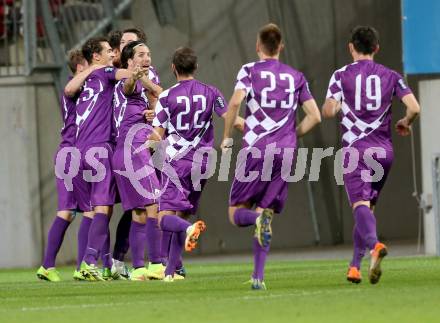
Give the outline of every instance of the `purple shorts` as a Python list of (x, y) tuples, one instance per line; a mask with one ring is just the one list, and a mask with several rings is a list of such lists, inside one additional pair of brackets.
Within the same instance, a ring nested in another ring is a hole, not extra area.
[[(174, 169), (176, 173), (173, 177), (169, 176), (170, 174), (161, 173), (161, 195), (159, 199), (159, 211), (181, 211), (194, 215), (197, 211), (203, 189), (206, 184), (206, 179), (200, 180), (200, 190), (195, 190), (193, 186), (191, 175), (191, 170), (193, 161), (188, 159), (181, 159), (176, 161), (171, 161), (168, 165)], [(201, 170), (202, 172), (206, 172), (206, 164), (204, 163)], [(180, 187), (176, 184), (180, 182)]]
[(258, 175), (255, 180), (248, 182), (241, 181), (235, 176), (231, 189), (229, 200), (229, 206), (235, 206), (244, 203), (249, 203), (253, 206), (273, 209), (275, 213), (281, 213), (287, 199), (288, 187), (288, 182), (284, 181), (281, 176), (283, 154), (276, 154), (274, 158), (271, 176), (270, 180), (266, 181), (262, 180), (261, 176), (263, 168), (263, 158), (252, 158), (249, 154), (246, 161), (245, 170), (245, 176), (248, 176), (250, 171), (257, 171)]
[[(78, 174), (73, 180), (74, 194), (80, 210), (87, 211), (92, 210), (93, 207), (98, 206), (110, 206), (114, 205), (116, 197), (116, 186), (112, 169), (111, 161), (113, 154), (113, 146), (109, 143), (98, 143), (79, 149), (81, 153), (81, 157)], [(107, 155), (106, 157), (99, 157), (98, 153), (92, 154), (91, 155), (92, 149), (98, 149)], [(89, 150), (90, 155), (91, 153), (89, 163), (86, 159), (86, 155)]]
[[(383, 175), (381, 179), (375, 182), (365, 181), (362, 177), (362, 172), (369, 174), (373, 176), (374, 172), (371, 167), (366, 164), (363, 158), (364, 152), (363, 150), (359, 150), (359, 160), (357, 168), (354, 171), (343, 176), (345, 188), (351, 205), (359, 201), (369, 201), (374, 205), (376, 204), (380, 193), (385, 183), (391, 168), (394, 157), (394, 154), (392, 150), (386, 150), (386, 158), (377, 158), (377, 156), (373, 156), (374, 160), (382, 166), (383, 170)], [(345, 155), (344, 166), (347, 166), (349, 156)]]
[[(56, 177), (56, 185), (58, 201), (58, 206), (57, 211), (75, 210), (79, 209), (74, 195), (73, 189), (69, 191), (65, 184), (64, 180)], [(70, 166), (72, 156), (69, 154), (66, 161), (64, 172), (67, 173)], [(59, 147), (54, 157), (54, 166), (56, 162), (56, 158), (58, 153), (63, 147)]]
[[(136, 154), (132, 153), (143, 143), (133, 143), (131, 150), (131, 165), (126, 165), (124, 161), (124, 149), (123, 145), (117, 147), (113, 155), (112, 163), (118, 191), (119, 193), (124, 211), (128, 210), (145, 208), (146, 206), (157, 203), (157, 196), (160, 186), (155, 169), (150, 166), (151, 155), (149, 150), (143, 150)], [(138, 171), (146, 165), (148, 165), (146, 169), (151, 173), (144, 178), (136, 179), (134, 172)], [(127, 171), (127, 167), (132, 170), (132, 175), (123, 175), (117, 171)]]

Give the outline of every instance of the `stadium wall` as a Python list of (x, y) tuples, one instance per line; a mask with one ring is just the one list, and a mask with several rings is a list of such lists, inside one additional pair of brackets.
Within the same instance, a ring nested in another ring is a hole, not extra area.
[[(421, 128), (422, 156), (422, 177), (424, 198), (429, 203), (435, 202), (435, 198), (431, 195), (436, 193), (433, 190), (433, 179), (432, 166), (433, 154), (440, 154), (439, 133), (438, 126), (440, 123), (440, 116), (438, 112), (438, 95), (440, 92), (440, 80), (424, 80), (420, 82), (420, 103), (424, 110), (421, 116), (421, 122), (424, 126)], [(424, 220), (425, 246), (425, 254), (434, 255), (440, 255), (440, 243), (439, 245), (440, 229), (438, 219), (440, 215), (435, 213), (435, 208), (425, 209)]]

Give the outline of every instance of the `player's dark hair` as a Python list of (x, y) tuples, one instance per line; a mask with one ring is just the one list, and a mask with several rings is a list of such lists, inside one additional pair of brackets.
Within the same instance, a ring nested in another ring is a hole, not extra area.
[(128, 66), (128, 60), (133, 58), (135, 54), (135, 48), (139, 45), (145, 45), (145, 43), (141, 41), (134, 41), (132, 42), (131, 42), (124, 47), (122, 52), (121, 55), (121, 67), (123, 68), (127, 68)]
[(172, 62), (174, 65), (176, 70), (179, 75), (192, 75), (197, 68), (197, 57), (195, 53), (191, 48), (187, 47), (179, 47), (173, 54)]
[[(148, 42), (147, 41), (147, 37), (145, 33), (145, 32), (138, 28), (128, 28), (124, 30), (123, 30), (122, 34), (127, 33), (133, 33), (137, 35), (138, 40), (143, 42), (144, 43)], [(122, 35), (121, 36), (122, 38)]]
[(375, 52), (379, 43), (379, 35), (376, 29), (370, 26), (356, 26), (351, 32), (350, 43), (352, 43), (355, 49), (359, 53), (365, 54), (367, 55), (371, 54)]
[(282, 37), (280, 28), (276, 24), (270, 23), (261, 28), (258, 34), (259, 39), (264, 51), (266, 55), (274, 56), (279, 49), (280, 45), (282, 41)]
[(95, 53), (100, 53), (103, 49), (102, 45), (100, 44), (103, 42), (108, 42), (108, 39), (105, 37), (93, 37), (86, 41), (86, 43), (82, 46), (81, 50), (84, 57), (90, 65), (91, 61), (92, 62), (94, 52)]
[(77, 70), (77, 65), (79, 64), (83, 64), (85, 60), (85, 59), (81, 51), (82, 50), (77, 49), (69, 51), (68, 56), (68, 66), (72, 73), (75, 74)]
[(108, 35), (108, 41), (112, 49), (119, 49), (122, 36), (122, 31), (118, 30), (113, 30), (115, 31), (111, 31)]

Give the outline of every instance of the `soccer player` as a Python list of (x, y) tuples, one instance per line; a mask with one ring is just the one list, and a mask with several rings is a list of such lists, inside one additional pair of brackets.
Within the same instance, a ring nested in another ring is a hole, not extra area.
[[(119, 80), (132, 76), (130, 72), (122, 69), (118, 70), (112, 66), (114, 55), (106, 37), (96, 37), (88, 40), (82, 48), (82, 53), (90, 65), (101, 67), (89, 74), (81, 73), (76, 76), (65, 86), (65, 94), (72, 97), (82, 85), (82, 90), (78, 99), (76, 109), (76, 124), (77, 128), (75, 145), (81, 153), (79, 172), (83, 175), (74, 177), (74, 194), (80, 208), (92, 207), (95, 213), (89, 230), (87, 247), (81, 267), (81, 273), (89, 280), (104, 280), (96, 265), (98, 256), (102, 251), (103, 246), (108, 236), (108, 227), (116, 194), (114, 179), (111, 168), (111, 161), (113, 150), (111, 139), (112, 127), (112, 102), (115, 83)], [(148, 80), (151, 92), (156, 93), (157, 88)]]
[[(150, 166), (151, 173), (137, 182), (145, 191), (136, 188), (128, 177), (118, 172), (120, 170), (127, 171), (124, 159), (126, 158), (125, 154), (130, 154), (131, 161), (133, 169), (129, 170), (135, 172), (150, 164), (151, 157), (148, 149), (134, 153), (147, 139), (150, 132), (145, 127), (133, 134), (134, 138), (127, 142), (127, 136), (134, 126), (145, 124), (144, 112), (149, 103), (144, 91), (143, 85), (148, 77), (151, 58), (149, 49), (142, 41), (134, 41), (127, 44), (122, 51), (121, 60), (121, 66), (134, 74), (130, 78), (121, 80), (117, 85), (115, 91), (115, 101), (124, 103), (114, 105), (114, 115), (117, 130), (116, 139), (116, 148), (113, 157), (113, 167), (116, 172), (115, 176), (124, 211), (132, 211), (132, 219), (129, 234), (129, 242), (132, 256), (133, 270), (130, 275), (130, 280), (163, 279), (164, 270), (160, 256), (160, 242), (161, 232), (158, 225), (158, 210), (157, 201), (155, 197), (160, 186), (155, 169)], [(145, 241), (147, 241), (150, 264), (147, 270), (144, 266)]]
[[(229, 218), (232, 224), (241, 227), (256, 226), (255, 235), (253, 239), (254, 265), (254, 271), (250, 280), (252, 289), (267, 289), (264, 280), (264, 268), (272, 235), (271, 222), (274, 214), (282, 211), (287, 195), (287, 182), (282, 179), (281, 172), (284, 148), (296, 148), (297, 137), (305, 134), (320, 122), (320, 113), (315, 101), (309, 91), (308, 84), (303, 74), (291, 67), (279, 61), (279, 55), (284, 46), (282, 40), (282, 36), (279, 27), (271, 23), (262, 27), (257, 35), (256, 49), (259, 61), (254, 62), (243, 65), (238, 74), (234, 92), (229, 102), (222, 145), (223, 150), (232, 147), (231, 131), (238, 114), (241, 102), (246, 99), (246, 113), (242, 149), (258, 151), (250, 158), (248, 154), (245, 162), (245, 172), (258, 171), (258, 177), (252, 181), (245, 181), (235, 177), (231, 188), (229, 206)], [(266, 154), (273, 154), (273, 166), (268, 175), (263, 167)], [(301, 105), (306, 115), (295, 129), (297, 105)]]
[(168, 159), (165, 163), (161, 176), (162, 194), (159, 199), (159, 210), (160, 226), (163, 232), (173, 232), (164, 281), (171, 282), (175, 279), (175, 272), (183, 250), (192, 251), (196, 246), (200, 233), (206, 229), (203, 221), (198, 221), (192, 224), (181, 217), (196, 213), (202, 190), (207, 180), (201, 180), (199, 190), (195, 189), (191, 177), (192, 166), (207, 169), (206, 161), (193, 161), (196, 150), (200, 148), (213, 149), (214, 140), (213, 127), (213, 112), (224, 118), (227, 109), (225, 105), (223, 95), (215, 87), (202, 83), (194, 78), (194, 74), (197, 68), (197, 57), (192, 49), (183, 47), (177, 49), (173, 55), (172, 62), (172, 70), (177, 79), (178, 83), (172, 87), (162, 92), (156, 105), (154, 123), (155, 131), (149, 137), (153, 140), (160, 140), (167, 133), (166, 139), (170, 144), (166, 149)]
[(117, 68), (121, 68), (120, 58), (121, 60), (121, 54), (120, 45), (123, 32), (119, 30), (113, 30), (115, 31), (111, 31), (108, 35), (109, 43), (113, 51), (114, 57), (113, 62), (113, 66)]
[[(73, 192), (67, 189), (62, 179), (56, 178), (56, 184), (58, 195), (58, 208), (57, 215), (54, 220), (48, 233), (47, 245), (42, 266), (37, 270), (37, 277), (43, 280), (54, 282), (60, 281), (60, 277), (55, 268), (55, 262), (57, 254), (61, 246), (67, 229), (75, 216), (75, 212), (78, 208)], [(61, 99), (61, 113), (63, 120), (63, 127), (61, 130), (61, 141), (54, 159), (64, 147), (74, 147), (75, 143), (76, 129), (75, 121), (76, 113), (76, 101), (79, 95), (79, 91), (72, 97), (63, 95)], [(74, 76), (88, 69), (88, 63), (83, 56), (80, 50), (74, 50), (69, 53), (68, 65)], [(80, 246), (87, 244), (87, 237), (79, 236), (78, 243), (78, 267), (74, 274), (74, 278), (80, 280), (84, 279), (78, 270), (83, 256)], [(90, 222), (93, 217), (93, 212), (91, 208), (83, 209), (85, 222)], [(70, 164), (66, 164), (65, 170), (70, 168)], [(89, 67), (89, 71), (93, 70)]]
[[(379, 37), (377, 31), (369, 26), (358, 26), (352, 30), (349, 46), (349, 50), (354, 62), (341, 68), (334, 72), (331, 78), (327, 94), (327, 98), (322, 109), (324, 118), (334, 117), (339, 111), (341, 116), (341, 126), (342, 144), (347, 150), (356, 149), (359, 154), (359, 162), (356, 169), (352, 172), (344, 175), (344, 182), (349, 201), (352, 207), (355, 225), (353, 231), (354, 254), (347, 275), (347, 280), (356, 283), (361, 282), (360, 265), (366, 249), (370, 250), (371, 260), (368, 275), (370, 283), (376, 284), (379, 280), (382, 273), (381, 268), (381, 262), (387, 254), (387, 247), (377, 239), (376, 222), (374, 212), (374, 207), (388, 175), (394, 158), (391, 134), (391, 107), (393, 96), (397, 96), (406, 105), (406, 116), (397, 122), (396, 129), (398, 134), (404, 136), (410, 134), (411, 125), (419, 113), (420, 108), (416, 99), (400, 75), (396, 72), (384, 66), (374, 62), (374, 57), (379, 50)], [(376, 152), (369, 155), (382, 167), (383, 177), (377, 181), (365, 180), (363, 173), (369, 174), (372, 170), (365, 157), (370, 152)], [(348, 163), (349, 158), (347, 154), (344, 163)]]
[[(113, 262), (112, 273), (118, 273), (123, 277), (128, 277), (128, 269), (124, 262), (125, 255), (128, 251), (129, 247), (129, 235), (132, 218), (131, 210), (127, 210), (121, 217), (116, 230), (116, 237), (113, 252)], [(119, 52), (122, 53), (124, 47), (131, 42), (136, 41), (141, 41), (146, 44), (147, 37), (144, 32), (137, 28), (129, 28), (122, 31), (119, 47)], [(157, 98), (147, 91), (145, 91), (145, 94), (148, 99), (148, 104), (144, 112), (147, 121), (151, 121), (154, 117), (154, 108)], [(160, 85), (160, 80), (158, 75), (151, 63), (151, 56), (150, 58), (150, 64), (148, 72), (148, 76), (155, 84)], [(123, 104), (123, 101), (115, 101), (114, 104)], [(153, 266), (152, 269), (157, 269), (157, 266)], [(115, 109), (119, 109), (117, 106)]]

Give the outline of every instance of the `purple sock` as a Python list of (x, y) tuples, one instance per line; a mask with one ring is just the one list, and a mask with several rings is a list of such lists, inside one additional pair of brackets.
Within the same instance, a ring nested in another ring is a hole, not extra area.
[(354, 226), (353, 231), (353, 247), (354, 247), (352, 260), (350, 264), (351, 267), (355, 267), (359, 269), (360, 269), (361, 265), (362, 258), (364, 257), (366, 247), (362, 238), (359, 233)]
[(88, 264), (92, 264), (96, 265), (97, 263), (98, 256), (102, 250), (104, 244), (107, 237), (108, 228), (110, 219), (110, 217), (105, 214), (101, 213), (96, 213), (91, 224), (88, 237), (88, 242), (86, 250), (84, 257), (84, 261)]
[(87, 245), (88, 239), (89, 230), (93, 219), (83, 216), (81, 222), (80, 227), (78, 231), (77, 238), (78, 242), (77, 267), (77, 271), (78, 269), (79, 271), (82, 260), (83, 260)]
[(124, 262), (124, 258), (129, 249), (129, 235), (132, 218), (132, 211), (126, 211), (121, 217), (117, 227), (113, 254), (113, 258)]
[(137, 268), (144, 267), (145, 263), (144, 262), (145, 249), (146, 239), (146, 225), (138, 222), (132, 221), (129, 236), (132, 259), (133, 268)]
[(252, 276), (253, 278), (263, 280), (264, 278), (264, 269), (266, 261), (266, 258), (269, 251), (269, 246), (265, 247), (261, 247), (256, 238), (253, 238), (253, 242), (254, 264), (254, 271)]
[(191, 226), (191, 223), (175, 215), (164, 215), (161, 220), (160, 226), (163, 231), (178, 232), (185, 232), (188, 227)]
[(178, 270), (180, 269), (183, 268), (183, 260), (181, 254), (178, 260), (177, 259), (175, 266), (177, 271)]
[(111, 241), (110, 240), (110, 232), (108, 228), (107, 234), (101, 253), (101, 257), (103, 268), (111, 268), (112, 266), (112, 255), (110, 252), (110, 245)]
[(169, 255), (168, 262), (167, 266), (165, 270), (165, 276), (169, 275), (173, 276), (176, 269), (176, 265), (178, 262), (180, 258), (184, 248), (184, 245), (186, 237), (186, 233), (187, 232), (183, 231), (178, 233), (174, 233), (172, 236)]
[(172, 237), (172, 232), (166, 231), (161, 231), (162, 233), (160, 251), (160, 255), (162, 263), (165, 265), (167, 264), (169, 251)]
[(245, 227), (253, 225), (255, 225), (257, 217), (260, 215), (256, 212), (246, 208), (238, 208), (234, 213), (234, 221), (237, 226), (241, 227)]
[(374, 215), (368, 207), (364, 205), (359, 205), (354, 211), (355, 227), (359, 234), (362, 238), (366, 247), (370, 249), (374, 249), (375, 244), (378, 242), (376, 232), (376, 220)]
[(158, 224), (158, 220), (154, 218), (147, 218), (146, 225), (146, 235), (148, 251), (148, 258), (151, 263), (161, 263), (162, 260), (160, 254), (161, 232)]
[(70, 224), (70, 222), (60, 217), (56, 216), (54, 220), (48, 233), (48, 237), (46, 249), (43, 264), (44, 269), (55, 267), (55, 260), (58, 252), (62, 244), (66, 230)]

